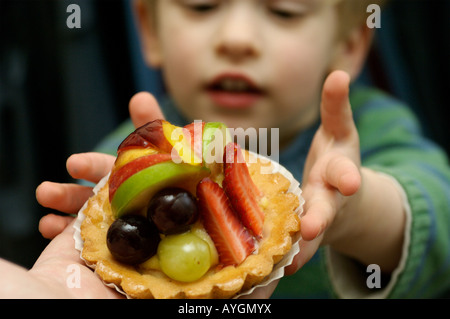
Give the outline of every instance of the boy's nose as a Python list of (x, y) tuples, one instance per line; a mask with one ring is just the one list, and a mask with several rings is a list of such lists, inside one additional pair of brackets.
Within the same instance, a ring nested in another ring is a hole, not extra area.
[(230, 10), (223, 18), (219, 28), (218, 28), (215, 46), (216, 53), (235, 62), (239, 62), (246, 59), (257, 57), (260, 53), (258, 30), (256, 18), (251, 13), (244, 10)]

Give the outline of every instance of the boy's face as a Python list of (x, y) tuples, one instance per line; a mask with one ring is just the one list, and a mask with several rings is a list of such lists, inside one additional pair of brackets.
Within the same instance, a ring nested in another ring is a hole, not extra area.
[(281, 139), (286, 138), (313, 123), (318, 118), (321, 88), (325, 77), (330, 70), (336, 50), (335, 32), (337, 23), (336, 8), (324, 0), (165, 0), (158, 2), (156, 14), (155, 46), (152, 47), (152, 64), (162, 68), (168, 89), (178, 107), (190, 120), (219, 121), (225, 122), (229, 127), (280, 128)]

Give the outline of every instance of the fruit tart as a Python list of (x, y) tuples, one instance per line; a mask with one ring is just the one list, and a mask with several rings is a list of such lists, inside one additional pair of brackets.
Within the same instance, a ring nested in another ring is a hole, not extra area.
[[(231, 139), (226, 127), (221, 123), (206, 123), (198, 121), (181, 128), (162, 119), (148, 123), (132, 132), (119, 146), (115, 163), (111, 171), (95, 189), (95, 195), (88, 200), (80, 212), (77, 227), (81, 242), (81, 258), (92, 267), (105, 283), (111, 285), (131, 298), (231, 298), (258, 285), (265, 284), (284, 256), (290, 251), (298, 237), (300, 226), (299, 214), (302, 205), (300, 189), (291, 176), (277, 172), (276, 164), (255, 154), (243, 150)], [(272, 173), (263, 173), (270, 164)]]

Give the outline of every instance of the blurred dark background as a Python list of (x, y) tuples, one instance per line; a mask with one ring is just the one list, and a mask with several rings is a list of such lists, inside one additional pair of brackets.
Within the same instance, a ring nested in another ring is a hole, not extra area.
[[(140, 90), (148, 90), (159, 96), (163, 91), (158, 72), (148, 70), (143, 64), (136, 36), (129, 0), (0, 0), (0, 236), (0, 257), (27, 267), (31, 266), (47, 243), (38, 232), (38, 220), (50, 211), (39, 206), (35, 199), (35, 187), (44, 180), (63, 182), (71, 181), (65, 170), (65, 162), (68, 156), (74, 153), (92, 150), (104, 136), (128, 117), (127, 104), (132, 95)], [(448, 76), (450, 70), (450, 1), (412, 0), (393, 0), (384, 12), (367, 68), (360, 80), (373, 83), (407, 102), (418, 115), (424, 126), (425, 133), (450, 152), (448, 95), (450, 91)], [(78, 4), (81, 9), (81, 29), (69, 29), (66, 24), (68, 4)]]

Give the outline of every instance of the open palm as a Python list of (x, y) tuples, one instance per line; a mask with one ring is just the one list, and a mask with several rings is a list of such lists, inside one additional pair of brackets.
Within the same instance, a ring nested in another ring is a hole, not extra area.
[(303, 266), (315, 253), (321, 244), (327, 244), (334, 240), (342, 228), (339, 225), (339, 210), (345, 205), (348, 198), (357, 192), (361, 184), (359, 142), (358, 134), (353, 119), (348, 94), (350, 80), (348, 75), (341, 71), (335, 71), (329, 75), (325, 82), (322, 94), (321, 110), (321, 125), (315, 135), (305, 163), (303, 178), (303, 195), (305, 199), (304, 215), (302, 219), (300, 250), (288, 272), (293, 273)]

